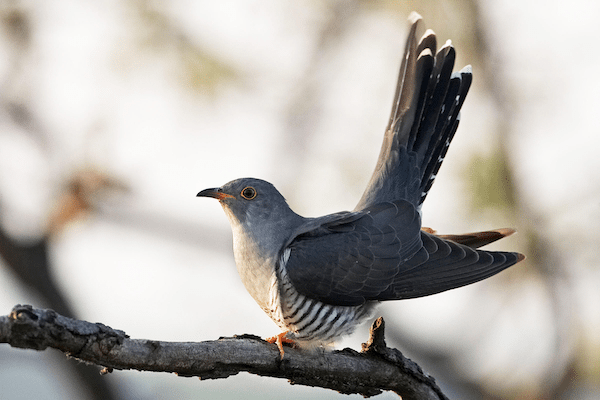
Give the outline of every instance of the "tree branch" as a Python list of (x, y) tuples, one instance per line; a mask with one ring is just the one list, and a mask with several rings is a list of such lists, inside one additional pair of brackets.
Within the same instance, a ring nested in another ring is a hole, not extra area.
[(165, 342), (152, 340), (132, 339), (122, 331), (113, 329), (100, 323), (93, 323), (64, 317), (51, 310), (36, 309), (27, 305), (16, 305), (8, 316), (0, 316), (0, 343), (9, 343), (12, 347), (43, 350), (49, 347), (57, 349), (74, 358), (105, 367), (104, 373), (117, 369), (123, 370), (130, 369), (161, 372), (172, 372), (185, 377), (197, 376), (203, 379), (225, 378), (243, 371), (263, 376), (286, 378), (292, 383), (333, 389), (346, 394), (357, 393), (367, 397), (378, 394), (385, 390), (394, 391), (405, 399), (447, 399), (436, 384), (433, 378), (423, 372), (417, 364), (403, 356), (400, 351), (387, 347), (384, 338), (384, 322), (382, 318), (377, 319), (371, 328), (369, 341), (364, 344), (361, 353), (348, 348), (338, 351), (309, 351), (292, 348), (286, 348), (283, 360), (276, 346), (253, 335), (225, 337), (213, 341), (195, 342)]

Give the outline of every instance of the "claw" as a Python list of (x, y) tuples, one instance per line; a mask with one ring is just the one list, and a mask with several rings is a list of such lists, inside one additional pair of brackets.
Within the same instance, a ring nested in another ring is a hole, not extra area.
[(265, 339), (267, 342), (272, 343), (276, 343), (278, 347), (281, 357), (282, 360), (284, 356), (284, 354), (283, 343), (292, 344), (296, 343), (294, 341), (286, 337), (286, 336), (289, 331), (284, 331), (275, 336)]

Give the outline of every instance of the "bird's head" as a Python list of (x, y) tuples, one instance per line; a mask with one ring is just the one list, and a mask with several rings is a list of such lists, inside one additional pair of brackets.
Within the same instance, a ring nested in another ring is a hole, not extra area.
[(271, 223), (285, 224), (286, 221), (294, 220), (299, 217), (289, 207), (285, 199), (271, 183), (263, 180), (252, 178), (240, 178), (227, 183), (221, 187), (202, 190), (196, 196), (201, 197), (207, 197), (219, 200), (232, 225), (240, 224), (257, 229)]

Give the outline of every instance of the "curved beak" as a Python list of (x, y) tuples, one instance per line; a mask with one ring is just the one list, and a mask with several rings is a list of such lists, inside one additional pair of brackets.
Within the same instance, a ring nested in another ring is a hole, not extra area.
[(211, 188), (200, 191), (197, 195), (197, 197), (206, 197), (218, 199), (219, 201), (224, 199), (227, 198), (234, 198), (234, 196), (222, 192), (220, 188)]

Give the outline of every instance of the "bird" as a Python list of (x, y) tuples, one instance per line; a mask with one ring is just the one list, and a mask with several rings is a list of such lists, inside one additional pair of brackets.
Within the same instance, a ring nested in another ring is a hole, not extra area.
[(313, 218), (302, 217), (292, 210), (281, 193), (269, 182), (254, 178), (236, 179), (221, 186), (200, 191), (196, 196), (218, 199), (231, 225), (235, 263), (242, 281), (250, 295), (282, 331), (267, 341), (278, 345), (282, 357), (284, 356), (283, 343), (290, 342), (302, 347), (327, 347), (343, 336), (350, 334), (371, 316), (381, 301), (408, 299), (427, 296), (474, 283), (492, 276), (524, 259), (518, 252), (480, 250), (480, 247), (514, 233), (513, 229), (506, 228), (460, 235), (438, 235), (434, 230), (421, 226), (421, 208), (447, 152), (460, 120), (460, 111), (472, 81), (471, 65), (453, 73), (456, 51), (449, 40), (437, 50), (436, 34), (428, 28), (418, 41), (417, 31), (422, 31), (422, 17), (414, 12), (409, 18), (411, 24), (401, 65), (392, 108), (376, 167), (355, 209)]

